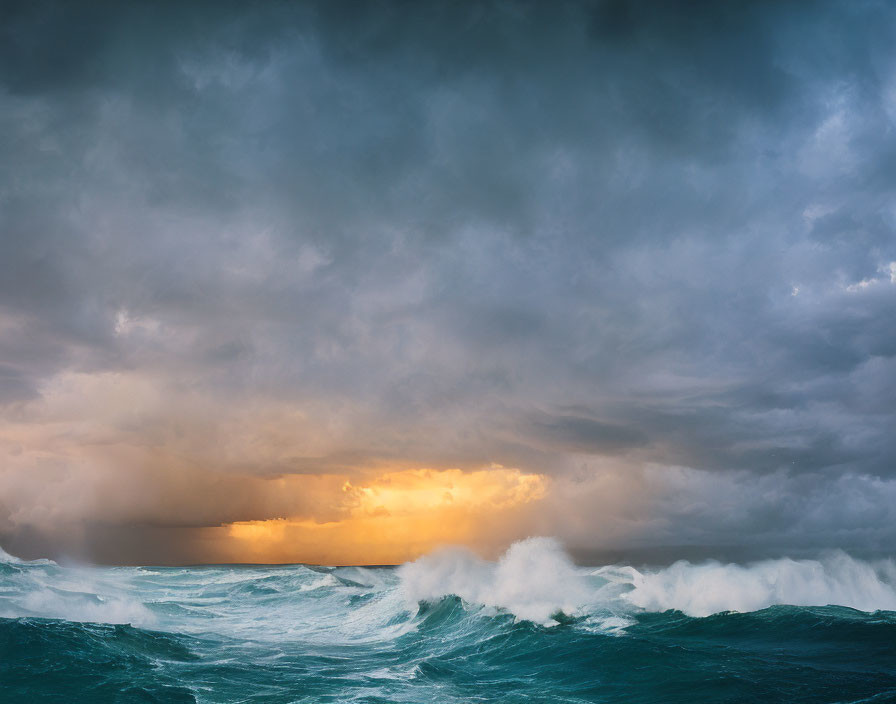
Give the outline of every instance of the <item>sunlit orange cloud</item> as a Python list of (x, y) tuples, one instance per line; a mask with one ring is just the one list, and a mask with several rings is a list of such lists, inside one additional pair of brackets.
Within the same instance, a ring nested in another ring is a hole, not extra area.
[(230, 523), (209, 537), (218, 545), (223, 559), (259, 562), (313, 562), (325, 564), (392, 564), (407, 561), (444, 544), (483, 544), (483, 526), (512, 521), (515, 511), (544, 497), (547, 484), (546, 476), (496, 466), (485, 470), (475, 471), (419, 469), (387, 472), (357, 487), (345, 482), (344, 491), (354, 493), (357, 500), (346, 519), (325, 523), (302, 520), (281, 519)]

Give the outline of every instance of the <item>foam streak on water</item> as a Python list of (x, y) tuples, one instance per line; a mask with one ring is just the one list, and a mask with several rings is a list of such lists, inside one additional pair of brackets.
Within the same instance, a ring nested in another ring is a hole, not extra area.
[(665, 568), (639, 569), (630, 566), (576, 567), (555, 540), (538, 538), (514, 544), (496, 563), (482, 560), (462, 549), (444, 550), (395, 569), (282, 566), (215, 566), (192, 568), (63, 567), (47, 560), (26, 563), (0, 551), (0, 701), (321, 702), (691, 702), (695, 701), (896, 702), (896, 568), (892, 560), (866, 563), (838, 551), (814, 560), (771, 560), (745, 565), (679, 562)]

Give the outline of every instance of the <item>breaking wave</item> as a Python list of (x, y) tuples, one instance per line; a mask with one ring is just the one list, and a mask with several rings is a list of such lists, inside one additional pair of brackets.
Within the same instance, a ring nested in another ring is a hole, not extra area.
[(757, 562), (744, 566), (714, 562), (692, 564), (682, 561), (662, 570), (640, 572), (631, 568), (604, 568), (594, 571), (595, 575), (624, 575), (632, 589), (623, 596), (632, 604), (648, 611), (678, 610), (692, 616), (703, 616), (726, 611), (749, 612), (777, 605), (811, 606), (838, 605), (868, 612), (883, 610), (896, 610), (896, 566), (891, 559), (874, 563), (857, 560), (842, 552), (835, 552), (819, 560), (793, 560), (787, 558)]
[(558, 614), (579, 615), (590, 601), (591, 593), (585, 575), (571, 563), (557, 541), (549, 538), (532, 538), (515, 544), (495, 563), (485, 562), (468, 551), (456, 548), (441, 551), (397, 568), (402, 589), (409, 602), (432, 601), (450, 595), (457, 596), (467, 602), (507, 610), (522, 619), (544, 624), (556, 623), (553, 617)]
[(410, 601), (429, 601), (453, 594), (468, 602), (504, 609), (519, 618), (549, 625), (555, 615), (581, 616), (608, 608), (620, 611), (640, 610), (658, 612), (674, 610), (697, 617), (728, 611), (751, 612), (777, 605), (813, 606), (838, 605), (865, 611), (896, 610), (896, 564), (891, 560), (864, 562), (837, 550), (818, 560), (775, 559), (743, 565), (708, 562), (696, 565), (682, 560), (664, 568), (639, 570), (630, 566), (607, 566), (594, 569), (575, 568), (557, 541), (549, 538), (531, 538), (514, 544), (496, 563), (485, 562), (462, 548), (440, 551), (398, 568), (403, 590)]

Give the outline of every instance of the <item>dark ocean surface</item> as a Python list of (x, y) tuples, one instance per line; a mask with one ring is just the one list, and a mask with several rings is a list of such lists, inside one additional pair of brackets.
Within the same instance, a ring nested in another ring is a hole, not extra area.
[(330, 568), (303, 566), (107, 567), (61, 567), (50, 561), (25, 562), (0, 553), (0, 702), (417, 702), (896, 702), (896, 567), (892, 561), (864, 562), (836, 552), (814, 560), (772, 560), (741, 566), (709, 562), (656, 568), (573, 566), (553, 540), (534, 539), (514, 545), (497, 563), (482, 562), (465, 551), (443, 551), (398, 568)]

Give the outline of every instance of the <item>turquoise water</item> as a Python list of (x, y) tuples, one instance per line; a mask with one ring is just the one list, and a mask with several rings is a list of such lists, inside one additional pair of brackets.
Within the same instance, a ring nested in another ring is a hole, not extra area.
[(896, 702), (896, 572), (892, 561), (868, 563), (837, 553), (812, 561), (775, 560), (746, 566), (678, 563), (666, 568), (574, 567), (554, 542), (538, 539), (517, 544), (497, 563), (483, 562), (462, 551), (441, 552), (400, 568), (327, 568), (300, 566), (215, 566), (184, 568), (62, 567), (49, 561), (23, 562), (6, 555), (0, 563), (0, 701), (7, 702), (674, 702)]

